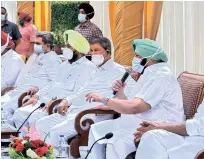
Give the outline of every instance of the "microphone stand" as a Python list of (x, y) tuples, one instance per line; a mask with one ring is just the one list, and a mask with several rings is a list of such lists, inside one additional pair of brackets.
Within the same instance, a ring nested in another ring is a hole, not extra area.
[(42, 107), (42, 104), (39, 106), (30, 113), (29, 115), (24, 121), (18, 129), (17, 131), (19, 134), (20, 129), (22, 128), (25, 123), (34, 112), (38, 109)]
[(86, 159), (87, 159), (87, 158), (91, 151), (94, 145), (99, 141), (105, 139), (105, 137), (101, 138), (95, 141), (94, 144), (93, 144), (88, 152), (88, 153), (85, 158)]

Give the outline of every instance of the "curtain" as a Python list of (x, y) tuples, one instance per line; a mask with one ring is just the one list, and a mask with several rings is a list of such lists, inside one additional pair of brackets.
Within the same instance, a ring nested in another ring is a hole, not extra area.
[(144, 20), (143, 24), (144, 32), (144, 38), (148, 38), (154, 40), (156, 39), (157, 34), (160, 22), (160, 20), (162, 9), (163, 2), (161, 1), (145, 1), (144, 4)]
[(51, 25), (51, 5), (49, 1), (36, 1), (34, 2), (35, 4), (35, 24), (39, 32), (40, 31), (50, 31)]
[(137, 39), (139, 39), (143, 37), (153, 39), (157, 38), (156, 37), (160, 21), (161, 12), (162, 8), (162, 2), (150, 1), (152, 2), (136, 1), (130, 1), (132, 2), (125, 1), (121, 1), (119, 2), (109, 2), (110, 25), (112, 38), (114, 45), (115, 49), (114, 56), (115, 61), (123, 65), (131, 65), (131, 62), (134, 55), (131, 44), (132, 44), (132, 40)]
[(111, 33), (112, 39), (112, 41), (115, 41), (115, 29), (116, 15), (116, 6), (117, 2), (115, 1), (110, 1), (109, 4), (109, 12), (110, 26)]
[(204, 23), (203, 19), (204, 11), (204, 2), (200, 1), (170, 1), (172, 2), (165, 1), (163, 5), (163, 9), (157, 39), (157, 41), (161, 46), (167, 54), (169, 58), (169, 64), (171, 69), (177, 77), (181, 72), (186, 71), (196, 73), (204, 74), (204, 44), (203, 46), (204, 38)]
[(113, 34), (115, 37), (113, 41), (115, 50), (114, 54), (114, 58), (116, 62), (121, 64), (124, 65), (131, 65), (132, 57), (133, 57), (133, 53), (131, 44), (134, 39), (138, 38), (142, 38), (142, 34), (143, 12), (143, 2), (137, 1), (127, 2), (119, 1), (121, 2), (116, 2), (115, 8), (115, 22), (111, 23), (111, 27), (114, 27), (115, 33)]

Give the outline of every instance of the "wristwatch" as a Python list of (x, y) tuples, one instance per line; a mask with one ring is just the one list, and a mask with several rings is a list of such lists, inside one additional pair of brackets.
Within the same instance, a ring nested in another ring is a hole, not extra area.
[(106, 107), (110, 98), (105, 98), (103, 103)]

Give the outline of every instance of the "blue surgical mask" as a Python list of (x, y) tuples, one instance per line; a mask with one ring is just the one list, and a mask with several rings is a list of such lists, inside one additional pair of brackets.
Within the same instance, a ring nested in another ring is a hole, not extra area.
[(132, 61), (132, 69), (137, 72), (139, 73), (143, 73), (142, 72), (144, 68), (145, 67), (140, 64), (142, 59), (135, 57), (134, 57)]
[(80, 23), (82, 23), (86, 22), (86, 14), (81, 14), (81, 12), (78, 16), (78, 19)]
[(1, 15), (1, 21), (5, 21), (6, 19), (6, 15), (2, 14)]
[(143, 57), (142, 59), (135, 57), (133, 58), (132, 63), (132, 69), (137, 72), (139, 73), (143, 73), (141, 72), (143, 71), (145, 67), (151, 59), (147, 62), (146, 63), (143, 67), (143, 65), (141, 65), (141, 61), (144, 59), (151, 58), (155, 56), (156, 55), (160, 54), (162, 51), (160, 49), (160, 47), (159, 47), (156, 52), (152, 55), (151, 56)]

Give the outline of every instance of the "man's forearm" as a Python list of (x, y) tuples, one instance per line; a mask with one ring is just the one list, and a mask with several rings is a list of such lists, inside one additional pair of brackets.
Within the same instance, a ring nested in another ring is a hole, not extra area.
[(110, 98), (107, 104), (107, 105), (109, 108), (119, 113), (124, 114), (135, 114), (144, 112), (152, 108), (140, 99), (139, 98), (131, 100), (115, 99)]
[(166, 124), (159, 127), (159, 128), (173, 133), (183, 136), (188, 136), (186, 129), (186, 124), (184, 123), (180, 124)]

